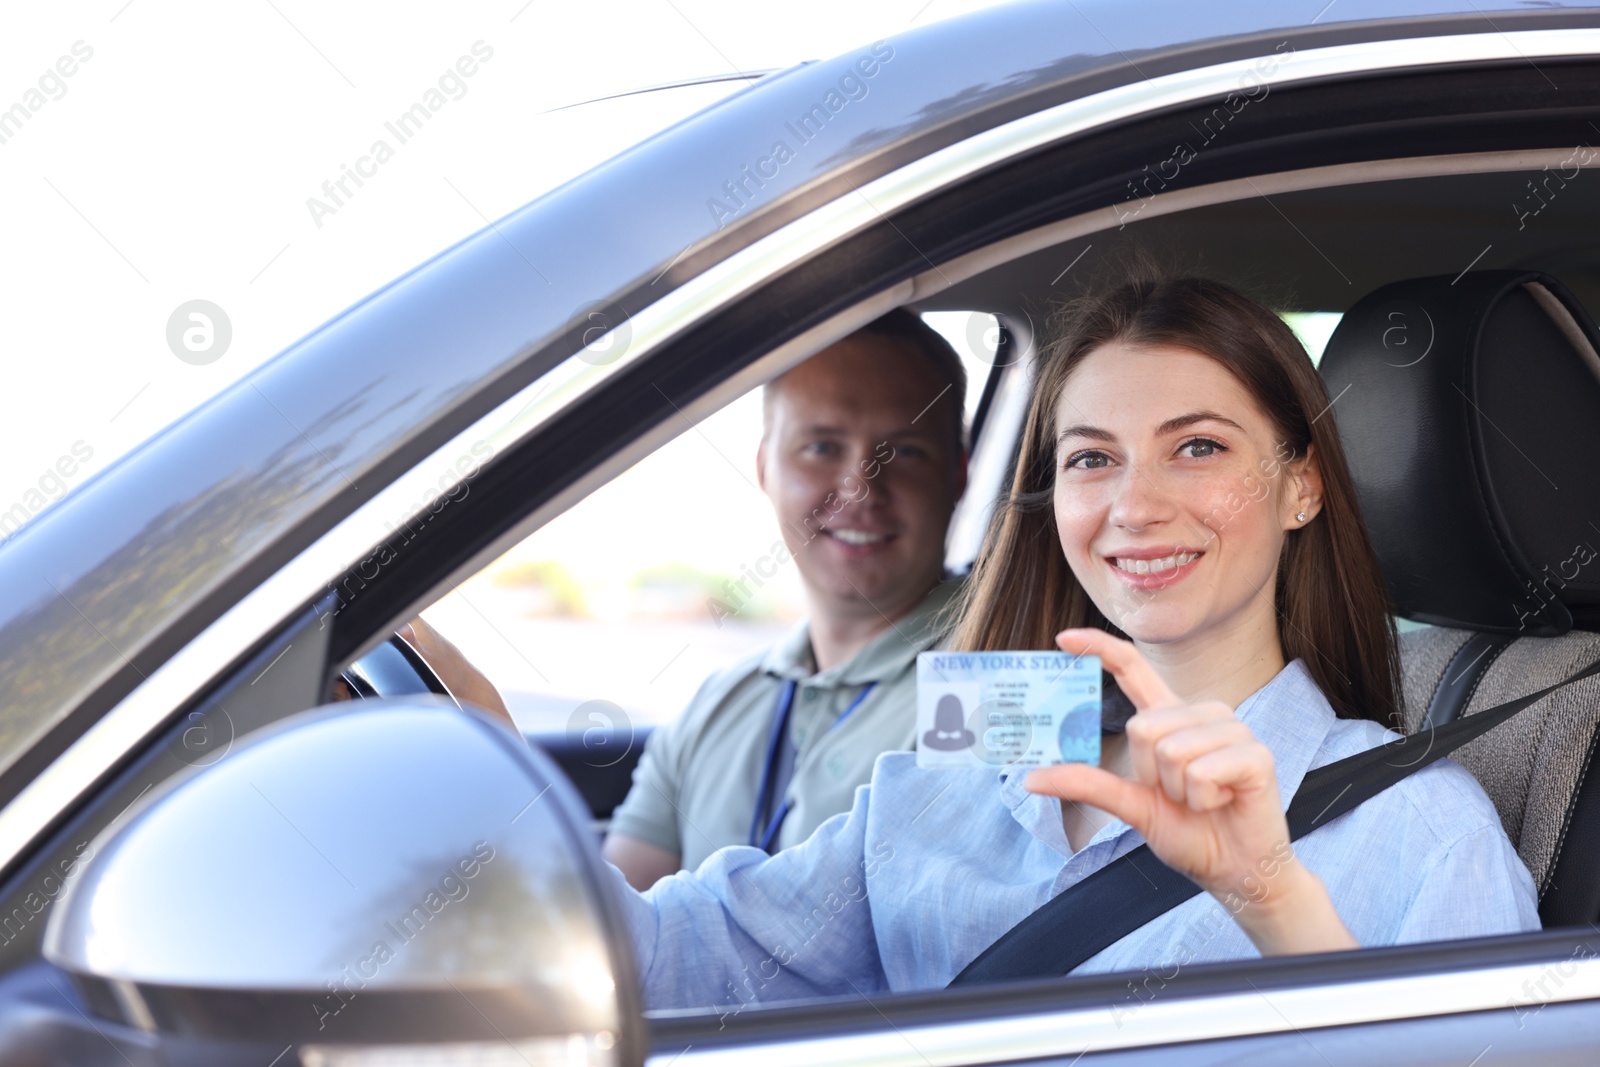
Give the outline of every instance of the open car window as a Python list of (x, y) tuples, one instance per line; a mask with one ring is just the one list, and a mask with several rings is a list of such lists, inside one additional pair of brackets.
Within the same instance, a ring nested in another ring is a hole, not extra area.
[[(755, 482), (754, 453), (761, 434), (761, 393), (755, 389), (692, 425), (485, 568), (424, 613), (463, 647), (500, 687), (519, 726), (529, 735), (562, 735), (581, 744), (590, 733), (645, 730), (675, 720), (707, 676), (775, 642), (804, 614), (804, 595), (792, 563), (773, 565), (778, 534), (769, 506)], [(1492, 209), (1496, 192), (1527, 181), (1513, 170), (1322, 186), (1251, 203), (1237, 200), (1156, 216), (1095, 238), (1104, 250), (1075, 259), (1081, 240), (1010, 258), (953, 286), (919, 309), (969, 363), (965, 418), (983, 427), (974, 458), (974, 487), (952, 527), (949, 560), (970, 563), (1014, 459), (1032, 363), (1055, 303), (1081, 289), (1051, 283), (1069, 258), (1086, 284), (1141, 248), (1160, 247), (1181, 262), (1227, 233), (1227, 254), (1210, 253), (1212, 271), (1267, 295), (1317, 363), (1344, 314), (1371, 284), (1395, 274), (1443, 273), (1481, 234), (1451, 230), (1447, 243), (1419, 246), (1403, 224), (1428, 205), (1449, 204), (1491, 236), (1503, 222)], [(1535, 264), (1566, 226), (1588, 215), (1593, 198), (1573, 194), (1547, 215), (1512, 262)], [(690, 1010), (724, 1018), (768, 1008), (751, 988)], [(826, 902), (795, 921), (822, 930), (837, 912)], [(1152, 998), (1169, 986), (1142, 971), (1137, 979)], [(1126, 1007), (1131, 1018), (1146, 1000), (1137, 989)], [(1571, 271), (1581, 292), (1589, 275), (1582, 268)], [(961, 308), (981, 301), (994, 309), (981, 314)], [(1402, 632), (1419, 632), (1422, 625), (1401, 619)], [(1018, 350), (1001, 359), (1007, 341)], [(661, 1018), (683, 1019), (682, 1009)]]

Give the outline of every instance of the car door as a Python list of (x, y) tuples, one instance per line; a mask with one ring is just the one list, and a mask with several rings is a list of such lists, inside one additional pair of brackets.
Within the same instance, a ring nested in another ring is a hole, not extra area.
[[(1290, 28), (1252, 8), (1229, 13), (1229, 35), (1155, 7), (1125, 21), (1097, 7), (1065, 46), (1042, 8), (1027, 7), (938, 29), (782, 75), (487, 230), (347, 314), (42, 519), (0, 555), (0, 578), (14, 594), (0, 630), (12, 685), (10, 759), (1, 775), (0, 856), (6, 864), (0, 970), (19, 977), (35, 962), (57, 881), (143, 795), (183, 769), (225, 759), (234, 738), (325, 700), (334, 674), (381, 642), (413, 610), (694, 420), (878, 314), (976, 272), (999, 241), (1033, 233), (1092, 235), (1222, 185), (1407, 158), (1572, 143), (1600, 99), (1590, 86), (1600, 18), (1558, 11), (1497, 13), (1490, 28), (1471, 15), (1377, 25), (1342, 13)], [(1573, 1061), (1600, 1036), (1600, 972), (1589, 935), (1558, 929), (1531, 936), (962, 991), (649, 1021), (653, 1055), (661, 1063), (762, 1058), (790, 1063), (984, 1063), (1343, 1056), (1411, 1063), (1491, 1061), (1513, 1052)], [(35, 984), (0, 987), (7, 1028), (71, 1047), (103, 1028), (60, 990), (54, 1001)], [(1213, 152), (1174, 157), (1174, 137), (1222, 107), (1234, 116)], [(1012, 78), (995, 79), (993, 55), (1007, 54)], [(772, 149), (797, 118), (790, 155)], [(1104, 40), (1144, 41), (1130, 56)]]

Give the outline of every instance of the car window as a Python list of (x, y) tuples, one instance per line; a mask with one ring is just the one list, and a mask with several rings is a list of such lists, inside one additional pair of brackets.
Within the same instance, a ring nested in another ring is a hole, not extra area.
[[(775, 530), (752, 473), (761, 415), (759, 393), (750, 393), (700, 422), (533, 535), (427, 612), (499, 684), (524, 731), (583, 735), (592, 725), (661, 724), (680, 714), (706, 676), (773, 642), (805, 610), (794, 565), (771, 567)], [(1341, 247), (1337, 268), (1318, 251), (1351, 225), (1345, 189), (1327, 188), (1288, 194), (1273, 203), (1203, 207), (1130, 226), (1103, 261), (1164, 233), (1177, 243), (1199, 244), (1219, 222), (1226, 225), (1238, 258), (1217, 272), (1246, 285), (1269, 263), (1286, 278), (1273, 292), (1299, 295), (1280, 313), (1318, 363), (1348, 307), (1367, 293), (1407, 275), (1444, 274), (1444, 252), (1430, 253), (1400, 266)], [(919, 944), (916, 931), (896, 925), (895, 908), (874, 911), (871, 930), (863, 930), (862, 882), (850, 874), (759, 888), (782, 902), (766, 957), (755, 957), (747, 986), (693, 987), (678, 1006), (723, 1017), (806, 994), (800, 982), (764, 989), (774, 973), (803, 975), (808, 962), (844, 958), (865, 938), (879, 937), (889, 988), (910, 988), (927, 977), (913, 950), (896, 956), (892, 946)], [(917, 838), (930, 824), (956, 835), (968, 810), (940, 811), (938, 793), (907, 807), (905, 826), (884, 815), (862, 861), (867, 877), (888, 867), (887, 893), (910, 892), (958, 896), (976, 845), (947, 850), (947, 839)], [(1175, 908), (1143, 936), (1161, 944), (1142, 956), (1125, 947), (1101, 969), (1139, 974), (1120, 1010), (1141, 1011), (1145, 961), (1170, 950), (1181, 960), (1249, 956), (1240, 928), (1204, 899), (1185, 913)], [(972, 294), (1006, 289), (1042, 323), (1053, 302), (1075, 294), (1057, 283), (1067, 263), (1098, 270), (1100, 251), (1084, 256), (1076, 245), (1040, 252), (954, 282), (940, 297), (953, 309)], [(1365, 232), (1384, 231), (1419, 203), (1450, 194), (1476, 203), (1490, 179), (1449, 177), (1361, 187), (1362, 195), (1386, 198), (1371, 209)], [(971, 369), (995, 363), (993, 343), (974, 345), (973, 338), (999, 340), (998, 321), (955, 310), (926, 311), (924, 319), (952, 341)], [(1348, 889), (1377, 854), (1393, 855), (1399, 839), (1374, 826), (1354, 853), (1318, 854), (1315, 840), (1304, 847), (1308, 867)], [(1535, 920), (1513, 862), (1500, 858), (1496, 930), (1530, 929)], [(1279, 208), (1321, 218), (1309, 236), (1283, 236)], [(1461, 877), (1450, 871), (1425, 888), (1442, 908)], [(971, 373), (965, 413), (975, 415), (984, 375)], [(975, 935), (952, 955), (971, 957), (983, 948)], [(750, 818), (748, 803), (734, 837), (741, 844)], [(1389, 904), (1398, 915), (1409, 905), (1395, 896)], [(592, 761), (577, 768), (603, 770), (611, 765)]]
[(1343, 316), (1341, 311), (1295, 311), (1282, 313), (1283, 317), (1305, 346), (1313, 364), (1318, 364), (1330, 338)]
[[(529, 734), (588, 728), (592, 713), (644, 727), (670, 721), (679, 716), (706, 678), (778, 639), (805, 614), (803, 591), (793, 561), (779, 562), (782, 543), (772, 508), (756, 483), (755, 453), (762, 433), (762, 390), (756, 389), (691, 427), (520, 543), (424, 612), (424, 617), (464, 650), (500, 690), (519, 726)], [(994, 360), (998, 321), (985, 312), (941, 311), (922, 316), (961, 356), (967, 372), (965, 416), (969, 426)]]

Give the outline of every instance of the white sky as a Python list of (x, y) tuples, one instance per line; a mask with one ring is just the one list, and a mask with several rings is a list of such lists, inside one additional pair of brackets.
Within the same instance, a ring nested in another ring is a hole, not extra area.
[[(995, 0), (815, 0), (802, 6), (714, 0), (600, 0), (574, 5), (541, 0), (462, 4), (314, 4), (304, 0), (240, 0), (225, 5), (176, 0), (107, 0), (70, 5), (10, 4), (0, 12), (0, 112), (18, 103), (38, 107), (0, 146), (0, 197), (7, 206), (5, 240), (0, 246), (0, 364), (5, 384), (0, 422), (0, 510), (60, 493), (45, 472), (75, 449), (94, 453), (68, 480), (75, 485), (368, 293), (468, 234), (742, 84), (680, 89), (552, 111), (605, 94), (675, 80), (819, 59)], [(383, 124), (410, 105), (479, 40), (494, 51), (451, 101), (335, 214), (315, 225), (305, 203), (383, 133)], [(219, 305), (232, 323), (230, 348), (208, 366), (183, 362), (167, 346), (167, 321), (179, 305), (199, 298)], [(72, 76), (39, 83), (77, 45), (79, 58)]]

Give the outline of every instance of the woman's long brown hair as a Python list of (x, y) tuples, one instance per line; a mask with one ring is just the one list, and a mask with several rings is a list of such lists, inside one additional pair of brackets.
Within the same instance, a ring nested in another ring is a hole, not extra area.
[(1275, 597), (1280, 642), (1286, 661), (1300, 657), (1339, 718), (1365, 718), (1398, 728), (1398, 655), (1387, 590), (1360, 513), (1358, 499), (1338, 437), (1323, 382), (1296, 336), (1281, 318), (1228, 285), (1198, 277), (1141, 278), (1064, 307), (1053, 316), (1038, 368), (1010, 495), (1000, 502), (960, 603), (951, 648), (970, 651), (1054, 648), (1054, 634), (1068, 627), (1096, 627), (1121, 635), (1091, 600), (1063, 558), (1052, 505), (1056, 467), (1056, 405), (1070, 374), (1089, 354), (1109, 343), (1177, 346), (1210, 356), (1232, 372), (1273, 422), (1279, 435), (1279, 458), (1288, 465), (1312, 449), (1322, 477), (1322, 509), (1308, 525), (1287, 532), (1278, 567)]

